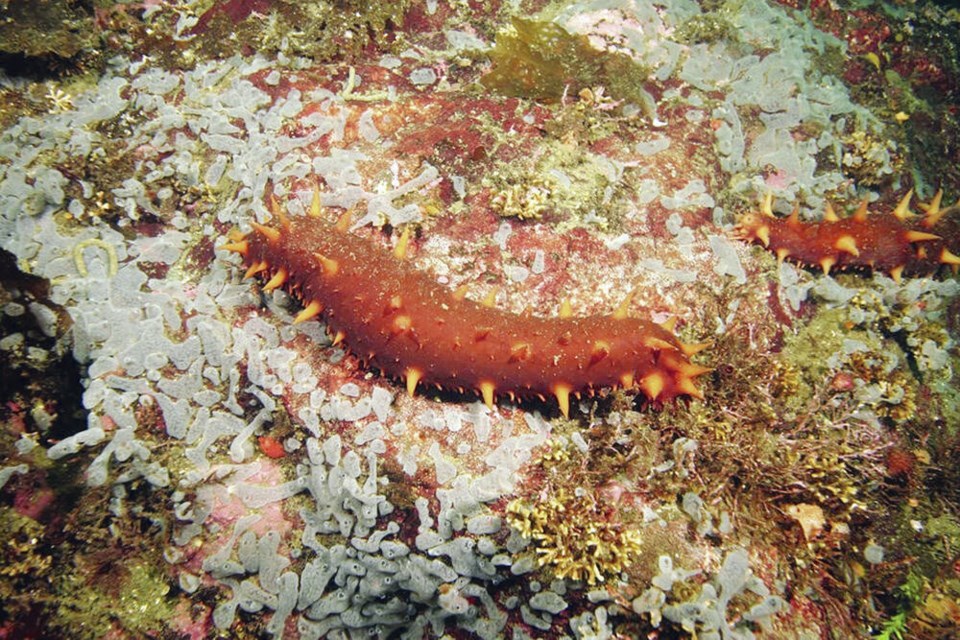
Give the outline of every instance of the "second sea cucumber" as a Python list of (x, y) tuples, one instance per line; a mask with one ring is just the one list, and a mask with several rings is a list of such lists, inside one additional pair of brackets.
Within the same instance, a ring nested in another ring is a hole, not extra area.
[(819, 266), (827, 275), (834, 269), (871, 269), (885, 272), (898, 282), (903, 275), (934, 274), (946, 265), (956, 272), (960, 263), (960, 227), (956, 215), (949, 215), (960, 208), (960, 203), (941, 208), (942, 192), (938, 192), (931, 202), (920, 206), (926, 212), (920, 216), (910, 211), (911, 190), (889, 214), (870, 214), (865, 200), (850, 217), (840, 218), (828, 204), (822, 221), (810, 222), (800, 221), (798, 209), (786, 218), (776, 217), (772, 211), (772, 197), (768, 194), (762, 202), (758, 211), (745, 214), (739, 219), (736, 232), (740, 239), (759, 243), (777, 255), (779, 261), (786, 259), (808, 267)]
[(562, 415), (569, 416), (570, 397), (619, 388), (642, 393), (649, 400), (660, 404), (679, 396), (703, 397), (694, 380), (711, 369), (692, 363), (689, 358), (707, 345), (681, 343), (667, 326), (627, 315), (625, 303), (612, 314), (574, 317), (565, 303), (554, 318), (515, 314), (467, 298), (465, 288), (453, 291), (439, 284), (431, 274), (413, 269), (405, 256), (408, 236), (402, 237), (392, 253), (348, 231), (348, 224), (325, 221), (316, 200), (307, 216), (288, 218), (274, 204), (275, 227), (253, 224), (254, 232), (235, 236), (224, 248), (241, 254), (247, 277), (259, 275), (267, 291), (282, 287), (304, 304), (295, 321), (302, 322), (321, 315), (336, 343), (342, 343), (363, 362), (390, 377), (404, 380), (410, 395), (422, 385), (479, 394), (489, 407), (498, 398), (522, 399), (555, 397)]

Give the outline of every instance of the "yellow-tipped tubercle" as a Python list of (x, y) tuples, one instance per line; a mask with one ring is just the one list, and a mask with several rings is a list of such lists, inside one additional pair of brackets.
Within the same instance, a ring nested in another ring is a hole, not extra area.
[(280, 268), (267, 282), (263, 287), (263, 291), (269, 292), (282, 286), (285, 284), (288, 278), (288, 271), (284, 268)]
[(836, 213), (831, 203), (827, 201), (825, 208), (823, 217), (824, 221), (831, 223), (837, 222), (839, 221), (839, 217)]
[(950, 265), (955, 267), (960, 265), (960, 256), (955, 255), (945, 247), (941, 251), (939, 258), (939, 263)]
[(913, 192), (912, 187), (900, 201), (892, 213), (899, 221), (905, 221), (912, 217), (913, 215), (909, 207)]
[(240, 254), (245, 256), (249, 250), (249, 242), (246, 240), (238, 240), (224, 244), (219, 247), (220, 249)]
[(687, 344), (680, 343), (680, 349), (685, 356), (689, 357), (698, 353), (711, 346), (712, 342), (708, 342)]
[(321, 304), (317, 301), (312, 301), (303, 309), (296, 316), (293, 321), (294, 324), (298, 324), (313, 319), (321, 313), (323, 308)]
[(344, 233), (348, 231), (351, 224), (352, 217), (349, 211), (344, 211), (339, 217), (335, 225), (335, 230), (339, 232)]
[(754, 234), (756, 238), (760, 240), (765, 247), (769, 247), (770, 241), (770, 227), (766, 224), (761, 224), (754, 230)]
[(907, 241), (912, 243), (936, 240), (940, 239), (941, 237), (935, 234), (913, 230), (904, 232), (904, 237)]
[(565, 418), (569, 418), (569, 397), (571, 390), (571, 386), (564, 383), (555, 383), (552, 388), (552, 391), (557, 399), (560, 411)]
[(776, 217), (772, 211), (773, 195), (771, 191), (767, 191), (762, 198), (760, 202), (760, 210), (761, 214), (767, 217), (774, 218)]
[(266, 261), (262, 260), (258, 262), (250, 265), (244, 275), (244, 279), (252, 277), (257, 274), (265, 271), (268, 269), (268, 265)]
[(638, 384), (648, 398), (652, 400), (656, 400), (665, 388), (666, 382), (663, 373), (656, 371), (645, 376)]
[(856, 257), (860, 255), (860, 252), (855, 239), (852, 235), (846, 234), (839, 237), (833, 246), (839, 251), (845, 252)]
[(274, 228), (263, 225), (255, 222), (250, 222), (251, 226), (260, 234), (266, 238), (269, 242), (275, 242), (279, 240), (281, 236), (280, 231)]
[(633, 291), (628, 293), (612, 315), (613, 319), (618, 320), (622, 320), (627, 318), (629, 314), (629, 309), (634, 293)]
[(411, 397), (414, 396), (417, 385), (422, 377), (422, 372), (415, 368), (407, 368), (405, 375), (406, 377), (406, 384), (408, 393)]
[(337, 260), (329, 258), (319, 253), (313, 253), (314, 257), (320, 264), (325, 275), (331, 276), (336, 275), (339, 270), (339, 263)]
[(402, 260), (407, 256), (408, 248), (411, 235), (410, 227), (407, 225), (402, 233), (393, 251), (395, 258)]
[(853, 214), (852, 219), (856, 222), (863, 222), (867, 220), (868, 214), (868, 200), (865, 198), (861, 200), (859, 205), (857, 209)]
[(488, 408), (493, 408), (494, 400), (495, 386), (493, 382), (484, 381), (479, 384), (481, 394), (484, 402)]
[(818, 262), (823, 271), (824, 275), (829, 275), (831, 269), (837, 262), (836, 258), (832, 257), (824, 257)]

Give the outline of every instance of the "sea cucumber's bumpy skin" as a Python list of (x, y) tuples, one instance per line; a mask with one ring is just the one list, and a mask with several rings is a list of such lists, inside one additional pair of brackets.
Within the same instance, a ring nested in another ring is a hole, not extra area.
[(555, 396), (565, 417), (569, 410), (569, 396), (612, 388), (638, 389), (650, 400), (660, 403), (682, 395), (702, 397), (693, 379), (710, 370), (690, 362), (688, 357), (706, 345), (683, 345), (666, 327), (618, 312), (607, 316), (573, 317), (561, 310), (561, 317), (545, 318), (509, 313), (468, 299), (438, 284), (431, 275), (412, 269), (404, 259), (405, 238), (392, 254), (346, 231), (347, 224), (332, 225), (321, 218), (317, 206), (311, 215), (288, 220), (281, 215), (278, 227), (254, 225), (255, 231), (222, 247), (241, 254), (248, 275), (258, 274), (266, 281), (265, 290), (282, 287), (302, 301), (305, 309), (295, 319), (300, 322), (322, 314), (336, 343), (342, 341), (357, 357), (390, 377), (405, 379), (411, 395), (419, 383), (455, 390), (479, 392), (489, 407), (497, 396), (523, 398)]
[(943, 266), (950, 266), (956, 273), (960, 260), (960, 226), (956, 215), (948, 215), (960, 208), (960, 202), (950, 207), (941, 208), (942, 191), (929, 204), (921, 205), (926, 215), (918, 216), (909, 211), (910, 191), (890, 214), (869, 215), (865, 200), (851, 217), (840, 219), (829, 206), (821, 222), (801, 222), (796, 209), (788, 218), (777, 218), (771, 211), (771, 195), (767, 195), (758, 212), (747, 213), (739, 219), (736, 232), (740, 239), (761, 243), (781, 260), (788, 259), (807, 267), (817, 265), (827, 274), (833, 269), (867, 268), (887, 272), (898, 282), (902, 275), (936, 274)]

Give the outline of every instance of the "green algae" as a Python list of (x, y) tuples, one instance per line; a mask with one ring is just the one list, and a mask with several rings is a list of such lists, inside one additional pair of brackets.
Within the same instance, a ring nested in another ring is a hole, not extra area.
[(614, 97), (641, 103), (643, 99), (642, 94), (648, 72), (625, 54), (598, 50), (593, 47), (586, 36), (572, 34), (556, 23), (534, 19), (514, 18), (511, 27), (498, 34), (494, 48), (490, 54), (494, 68), (480, 79), (485, 88), (507, 96), (519, 97), (550, 102), (558, 101), (566, 95), (573, 96), (586, 89), (603, 85)]
[(689, 44), (721, 42), (728, 42), (735, 39), (737, 33), (735, 25), (724, 15), (710, 12), (699, 14), (689, 19), (678, 27), (675, 36), (677, 41)]
[(4, 507), (0, 509), (0, 537), (3, 541), (0, 551), (0, 600), (3, 604), (3, 611), (0, 615), (0, 622), (7, 619), (14, 619), (29, 615), (37, 602), (46, 599), (36, 587), (50, 579), (53, 568), (53, 557), (42, 539), (43, 527), (33, 519), (20, 514), (12, 508)]
[(496, 194), (490, 204), (501, 217), (514, 217), (521, 220), (536, 219), (547, 213), (558, 214), (566, 219), (557, 227), (559, 231), (584, 224), (587, 218), (604, 227), (621, 212), (622, 208), (608, 202), (610, 198), (609, 190), (615, 187), (617, 170), (611, 162), (579, 145), (554, 140), (544, 143), (547, 151), (531, 162), (526, 161), (503, 163), (482, 180), (483, 186), (491, 188)]
[(92, 27), (92, 14), (84, 10), (81, 3), (60, 0), (43, 2), (18, 2), (4, 3), (0, 10), (0, 52), (28, 57), (69, 59), (98, 44), (99, 39)]
[(124, 561), (125, 577), (118, 582), (112, 580), (92, 581), (91, 576), (82, 570), (76, 570), (62, 576), (58, 582), (58, 600), (59, 604), (53, 625), (68, 631), (76, 638), (102, 638), (121, 628), (140, 637), (147, 637), (163, 626), (174, 615), (174, 608), (168, 596), (171, 588), (166, 578), (155, 564), (140, 558), (131, 558)]
[[(647, 543), (641, 516), (631, 503), (612, 501), (604, 491), (611, 486), (628, 485), (650, 469), (661, 452), (657, 446), (654, 431), (626, 424), (611, 425), (585, 433), (590, 454), (579, 448), (570, 437), (559, 433), (580, 434), (573, 421), (564, 421), (550, 445), (534, 462), (540, 481), (520, 492), (506, 507), (506, 520), (515, 532), (533, 544), (527, 552), (535, 565), (552, 578), (571, 579), (595, 585), (631, 569), (639, 557), (662, 550)], [(638, 419), (640, 414), (629, 412), (626, 417), (631, 421)]]
[(319, 61), (342, 59), (351, 60), (368, 54), (368, 48), (389, 49), (397, 45), (398, 31), (411, 4), (409, 0), (390, 2), (366, 2), (359, 0), (340, 0), (336, 2), (302, 2), (281, 0), (274, 2), (267, 16), (252, 14), (235, 23), (225, 12), (213, 16), (205, 28), (199, 47), (206, 56), (225, 57), (235, 54), (239, 46), (245, 46), (264, 53), (275, 52), (303, 56)]
[(918, 637), (944, 638), (953, 636), (943, 632), (955, 629), (955, 622), (959, 613), (960, 580), (954, 577), (955, 548), (960, 547), (960, 523), (955, 516), (927, 498), (906, 502), (897, 520), (897, 531), (885, 540), (887, 555), (899, 558), (909, 558), (909, 563), (890, 566), (896, 572), (889, 578), (899, 582), (892, 589), (880, 583), (884, 573), (869, 578), (879, 598), (893, 600), (893, 613), (883, 621), (875, 639)]
[(852, 331), (843, 327), (847, 321), (847, 312), (842, 309), (824, 309), (816, 314), (807, 324), (802, 325), (797, 333), (786, 334), (784, 348), (781, 354), (781, 361), (790, 363), (802, 376), (796, 383), (803, 391), (796, 390), (784, 398), (792, 409), (798, 410), (813, 394), (813, 390), (832, 374), (832, 367), (828, 364), (825, 355), (840, 352), (846, 339), (870, 340), (865, 331)]
[[(931, 382), (931, 387), (940, 399), (937, 408), (940, 417), (943, 423), (943, 435), (948, 439), (960, 437), (960, 390), (954, 381), (947, 379)], [(950, 370), (955, 371), (960, 371), (960, 358), (953, 356), (951, 360)]]

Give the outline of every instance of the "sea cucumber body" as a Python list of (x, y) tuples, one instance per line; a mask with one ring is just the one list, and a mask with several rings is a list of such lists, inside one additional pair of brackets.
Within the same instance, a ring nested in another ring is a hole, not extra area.
[(909, 194), (893, 213), (868, 215), (865, 204), (853, 216), (839, 219), (831, 211), (822, 221), (804, 222), (795, 214), (785, 218), (778, 218), (771, 213), (769, 199), (761, 207), (761, 211), (744, 214), (738, 222), (737, 233), (741, 239), (759, 243), (779, 257), (808, 267), (819, 266), (825, 271), (851, 269), (870, 269), (885, 272), (898, 279), (903, 275), (923, 275), (936, 273), (946, 266), (956, 269), (960, 262), (960, 226), (955, 215), (950, 215), (957, 207), (939, 208), (939, 195), (927, 209), (927, 216), (915, 216), (908, 212)]
[[(851, 219), (843, 219), (837, 222), (817, 222), (795, 225), (784, 219), (770, 221), (770, 243), (767, 248), (775, 253), (780, 250), (789, 250), (789, 260), (805, 265), (818, 265), (826, 257), (832, 257), (837, 261), (833, 268), (840, 270), (867, 266), (887, 272), (896, 267), (910, 262), (914, 253), (909, 243), (900, 237), (906, 228), (894, 218), (887, 216), (879, 218), (869, 225), (855, 222)], [(844, 236), (853, 237), (859, 252), (858, 256), (838, 250), (835, 246), (837, 239)]]
[(320, 218), (307, 216), (252, 233), (239, 244), (245, 265), (260, 275), (270, 288), (281, 285), (324, 318), (330, 331), (364, 362), (391, 377), (406, 379), (411, 393), (418, 383), (462, 392), (468, 390), (480, 392), (488, 403), (497, 395), (522, 398), (556, 396), (562, 412), (567, 413), (567, 395), (620, 387), (636, 388), (657, 403), (682, 395), (701, 396), (692, 379), (708, 370), (688, 361), (689, 347), (679, 342), (669, 330), (655, 323), (622, 315), (551, 318), (514, 314), (475, 302), (440, 285), (430, 273), (413, 269), (408, 260), (398, 258), (369, 240), (341, 230)]

